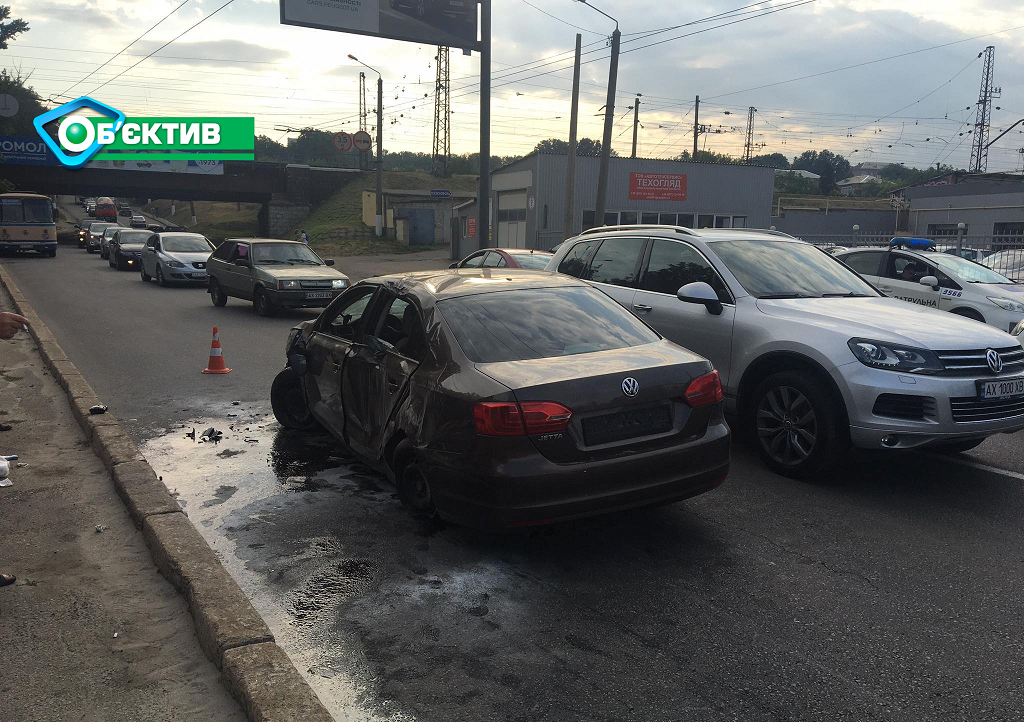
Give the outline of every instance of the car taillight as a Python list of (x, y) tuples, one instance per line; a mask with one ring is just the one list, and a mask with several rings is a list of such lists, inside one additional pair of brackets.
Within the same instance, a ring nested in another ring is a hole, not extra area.
[(488, 436), (519, 436), (531, 434), (560, 432), (566, 429), (572, 417), (572, 411), (560, 403), (528, 401), (521, 404), (513, 402), (483, 402), (475, 404), (473, 411), (475, 425), (478, 434)]
[(684, 396), (688, 405), (695, 408), (722, 401), (724, 397), (723, 390), (718, 372), (712, 371), (693, 380), (686, 389)]

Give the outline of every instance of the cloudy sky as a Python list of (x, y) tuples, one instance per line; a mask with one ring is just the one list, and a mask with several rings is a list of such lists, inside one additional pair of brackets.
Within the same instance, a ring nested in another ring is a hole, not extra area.
[[(1015, 0), (779, 0), (750, 4), (750, 0), (594, 0), (594, 4), (618, 18), (623, 35), (613, 146), (622, 155), (630, 152), (633, 98), (641, 93), (639, 156), (671, 157), (692, 146), (693, 96), (701, 95), (700, 120), (716, 131), (700, 136), (701, 148), (737, 155), (741, 154), (748, 106), (756, 106), (754, 139), (761, 153), (830, 149), (858, 161), (901, 162), (923, 168), (937, 161), (967, 167), (983, 62), (978, 56), (987, 45), (995, 45), (995, 83), (1003, 89), (992, 116), (992, 136), (1024, 116), (1024, 1)], [(283, 25), (277, 0), (236, 0), (136, 67), (131, 66), (223, 5), (226, 0), (11, 0), (13, 16), (28, 19), (32, 29), (0, 54), (2, 66), (20, 68), (41, 95), (64, 101), (87, 93), (132, 115), (253, 115), (258, 131), (283, 142), (288, 133), (276, 128), (313, 126), (333, 131), (357, 129), (359, 66), (346, 58), (350, 52), (384, 73), (384, 148), (431, 152), (436, 47)], [(543, 137), (567, 137), (575, 33), (583, 33), (580, 136), (600, 137), (608, 69), (608, 38), (614, 23), (573, 0), (493, 0), (492, 149), (497, 154), (525, 154)], [(452, 152), (472, 152), (478, 148), (479, 57), (451, 50)], [(1019, 126), (990, 149), (989, 171), (1024, 169), (1024, 126)], [(172, 14), (126, 51), (109, 59), (173, 10)], [(374, 76), (368, 77), (371, 109)]]

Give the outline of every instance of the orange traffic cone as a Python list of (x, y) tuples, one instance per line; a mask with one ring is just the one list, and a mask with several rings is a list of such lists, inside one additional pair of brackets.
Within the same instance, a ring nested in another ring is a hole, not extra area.
[(209, 358), (208, 367), (201, 372), (204, 374), (223, 374), (230, 373), (231, 369), (226, 367), (223, 357), (222, 349), (219, 338), (219, 328), (213, 327), (213, 336)]

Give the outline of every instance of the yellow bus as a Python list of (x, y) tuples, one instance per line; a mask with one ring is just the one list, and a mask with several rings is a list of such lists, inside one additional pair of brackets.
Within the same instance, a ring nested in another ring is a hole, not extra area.
[(35, 251), (52, 257), (56, 257), (57, 247), (56, 228), (51, 200), (48, 196), (27, 192), (0, 193), (0, 251)]

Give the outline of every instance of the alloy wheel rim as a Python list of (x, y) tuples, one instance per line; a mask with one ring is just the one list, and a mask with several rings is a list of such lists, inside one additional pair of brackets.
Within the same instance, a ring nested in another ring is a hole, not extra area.
[(756, 421), (759, 440), (765, 450), (774, 461), (787, 466), (795, 466), (805, 461), (815, 451), (818, 432), (816, 416), (813, 406), (799, 390), (790, 386), (779, 386), (770, 389), (761, 400), (757, 410)]

